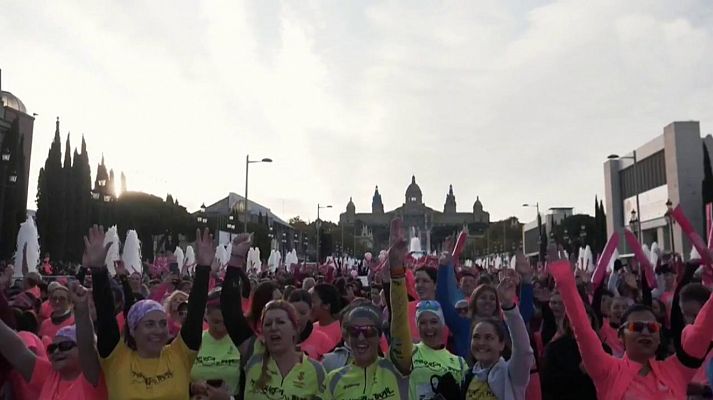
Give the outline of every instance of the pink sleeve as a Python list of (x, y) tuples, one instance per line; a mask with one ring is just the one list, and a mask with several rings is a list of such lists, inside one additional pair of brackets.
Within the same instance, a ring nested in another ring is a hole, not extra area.
[(567, 317), (570, 323), (581, 354), (583, 363), (585, 368), (593, 379), (605, 376), (610, 368), (611, 357), (604, 350), (601, 342), (596, 333), (592, 328), (582, 300), (577, 290), (574, 275), (568, 261), (560, 261), (550, 265), (549, 270), (555, 280), (564, 304)]
[(704, 358), (713, 339), (713, 303), (710, 297), (704, 305), (697, 316), (693, 325), (689, 325), (685, 327), (682, 333), (681, 342), (683, 349), (688, 355), (697, 358)]
[(34, 368), (32, 372), (32, 376), (29, 384), (36, 387), (41, 388), (52, 372), (52, 367), (50, 361), (37, 357), (35, 363)]

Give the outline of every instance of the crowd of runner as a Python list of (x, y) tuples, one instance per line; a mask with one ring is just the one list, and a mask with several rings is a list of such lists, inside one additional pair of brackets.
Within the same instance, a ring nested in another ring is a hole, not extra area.
[(389, 247), (383, 259), (362, 264), (365, 281), (339, 262), (316, 266), (302, 263), (279, 267), (276, 271), (256, 270), (245, 266), (252, 237), (242, 233), (233, 240), (228, 265), (216, 262), (214, 241), (207, 229), (196, 234), (196, 265), (178, 274), (172, 269), (146, 274), (131, 273), (118, 261), (113, 277), (105, 263), (107, 251), (103, 229), (93, 226), (86, 237), (82, 264), (73, 278), (47, 283), (41, 274), (31, 272), (16, 281), (12, 264), (0, 276), (0, 399), (214, 399), (277, 400), (335, 399), (346, 400), (432, 399), (503, 400), (577, 399), (642, 400), (711, 398), (713, 317), (705, 276), (710, 266), (699, 260), (684, 262), (677, 255), (663, 255), (655, 266), (639, 260), (615, 261), (611, 270), (600, 262), (594, 270), (575, 266), (556, 246), (551, 246), (546, 262), (533, 265), (520, 251), (513, 266), (461, 266), (458, 245), (435, 258), (416, 259), (409, 254), (400, 219), (392, 221)]

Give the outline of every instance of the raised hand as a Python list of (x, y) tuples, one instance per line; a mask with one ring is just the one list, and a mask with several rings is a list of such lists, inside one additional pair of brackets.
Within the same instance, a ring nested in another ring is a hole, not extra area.
[(232, 242), (231, 253), (230, 258), (228, 263), (228, 267), (244, 268), (246, 262), (246, 258), (251, 244), (252, 238), (252, 234), (243, 233), (238, 235), (234, 238)]
[(203, 232), (199, 229), (197, 229), (196, 234), (196, 246), (197, 252), (196, 259), (197, 265), (202, 266), (211, 266), (215, 257), (215, 248), (213, 242), (213, 237), (210, 233), (208, 228), (205, 228)]
[(80, 283), (76, 281), (72, 281), (69, 285), (69, 292), (70, 298), (76, 309), (87, 310), (89, 305), (89, 298), (90, 292), (87, 288), (83, 287)]
[(497, 288), (498, 296), (500, 303), (501, 307), (505, 309), (509, 309), (514, 307), (515, 303), (516, 293), (516, 284), (511, 278), (507, 277), (501, 281)]
[(116, 274), (119, 276), (128, 276), (128, 272), (122, 260), (115, 260), (114, 263)]
[(82, 260), (82, 264), (87, 267), (98, 268), (106, 268), (105, 263), (105, 259), (112, 242), (110, 242), (104, 245), (105, 234), (102, 226), (93, 225), (89, 230), (88, 235), (84, 237), (85, 248)]
[(392, 272), (405, 273), (404, 262), (408, 249), (408, 247), (404, 235), (401, 219), (396, 218), (391, 221), (388, 257), (389, 267)]
[(515, 271), (523, 277), (529, 277), (532, 275), (533, 271), (529, 261), (523, 252), (522, 248), (519, 248), (516, 253), (516, 258)]

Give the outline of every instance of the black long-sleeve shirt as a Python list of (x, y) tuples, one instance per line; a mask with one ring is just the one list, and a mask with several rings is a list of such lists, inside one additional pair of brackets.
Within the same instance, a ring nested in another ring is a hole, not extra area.
[(234, 267), (229, 267), (226, 271), (221, 292), (220, 301), (221, 310), (223, 314), (225, 327), (234, 345), (239, 346), (254, 334), (247, 320), (243, 314), (242, 307), (242, 301), (239, 286), (239, 278), (244, 281), (248, 280), (247, 276), (242, 276), (246, 274), (242, 269)]
[[(107, 269), (92, 269), (94, 291), (92, 291), (97, 313), (97, 347), (99, 354), (102, 358), (107, 358), (118, 344), (120, 339), (120, 332), (114, 314), (114, 301)], [(210, 266), (197, 266), (193, 285), (189, 297), (187, 318), (180, 331), (181, 337), (188, 348), (195, 351), (199, 350), (202, 338), (202, 323), (207, 300)]]

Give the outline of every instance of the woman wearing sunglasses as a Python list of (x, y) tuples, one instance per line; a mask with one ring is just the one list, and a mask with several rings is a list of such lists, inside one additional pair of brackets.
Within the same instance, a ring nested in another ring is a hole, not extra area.
[(40, 389), (39, 399), (54, 399), (65, 400), (76, 399), (83, 400), (106, 399), (106, 391), (103, 383), (95, 386), (88, 381), (82, 373), (77, 346), (76, 329), (74, 325), (60, 329), (47, 347), (47, 353), (49, 360), (38, 357), (26, 347), (21, 338), (0, 319), (0, 352), (11, 365), (30, 385)]
[(465, 400), (495, 399), (500, 400), (524, 400), (526, 391), (530, 378), (530, 370), (534, 362), (534, 352), (531, 348), (526, 325), (515, 302), (517, 290), (516, 282), (509, 277), (505, 277), (500, 283), (497, 289), (498, 299), (510, 337), (512, 348), (511, 356), (507, 361), (502, 357), (505, 349), (507, 333), (500, 319), (482, 319), (475, 323), (472, 332), (471, 353), (475, 361), (472, 369), (466, 375), (464, 386)]
[(368, 303), (355, 307), (346, 316), (344, 330), (346, 334), (345, 342), (351, 350), (352, 359), (349, 364), (328, 374), (325, 387), (325, 399), (335, 400), (368, 399), (376, 398), (386, 400), (409, 398), (409, 377), (412, 365), (412, 345), (407, 317), (408, 298), (406, 293), (404, 259), (408, 250), (401, 226), (401, 220), (395, 219), (391, 222), (390, 247), (388, 257), (389, 268), (386, 272), (390, 275), (390, 299), (392, 307), (391, 320), (392, 339), (389, 359), (379, 357), (378, 352), (381, 333), (381, 317), (377, 308)]
[(169, 336), (167, 314), (162, 305), (152, 300), (141, 300), (133, 305), (127, 315), (123, 341), (114, 313), (114, 301), (108, 273), (104, 263), (109, 245), (104, 245), (104, 233), (102, 228), (95, 226), (90, 229), (89, 238), (85, 237), (85, 254), (82, 262), (91, 268), (94, 288), (92, 292), (97, 312), (97, 348), (107, 387), (109, 399), (137, 399), (176, 400), (189, 398), (190, 371), (201, 344), (203, 315), (206, 307), (210, 269), (215, 253), (212, 237), (207, 228), (203, 232), (197, 231), (197, 265), (188, 305), (188, 315), (176, 338), (168, 344)]
[[(645, 399), (653, 400), (674, 399), (686, 399), (686, 386), (696, 372), (696, 366), (687, 368), (685, 358), (678, 354), (670, 356), (664, 360), (656, 360), (655, 356), (660, 343), (660, 327), (653, 312), (647, 306), (639, 305), (631, 306), (622, 317), (619, 334), (624, 344), (625, 352), (623, 359), (615, 358), (605, 352), (596, 333), (589, 322), (583, 302), (577, 291), (575, 278), (568, 260), (558, 260), (555, 255), (549, 269), (557, 284), (582, 357), (583, 364), (596, 387), (598, 398), (612, 400)], [(707, 352), (713, 333), (713, 306), (709, 299), (696, 318), (694, 324), (686, 327), (682, 335), (682, 348), (686, 356), (702, 359)]]
[[(444, 317), (440, 304), (434, 300), (421, 300), (417, 305), (415, 313), (416, 325), (420, 335), (421, 342), (415, 345), (412, 357), (413, 367), (410, 378), (410, 389), (413, 396), (419, 400), (429, 400), (435, 396), (435, 388), (438, 387), (438, 392), (443, 392), (447, 386), (444, 382), (452, 382), (457, 392), (463, 382), (465, 373), (468, 367), (464, 359), (449, 352), (445, 347), (445, 342), (443, 338), (443, 331), (445, 327)], [(451, 378), (446, 377), (449, 373)]]
[(247, 276), (244, 271), (247, 253), (250, 247), (250, 235), (241, 233), (233, 241), (231, 255), (221, 293), (221, 307), (227, 332), (241, 354), (241, 363), (244, 370), (244, 382), (241, 382), (245, 399), (266, 400), (288, 398), (308, 399), (320, 397), (325, 374), (321, 365), (296, 349), (300, 335), (298, 318), (294, 306), (285, 301), (279, 300), (270, 301), (263, 307), (261, 316), (257, 326), (260, 338), (254, 334), (242, 311), (239, 282), (247, 280)]

